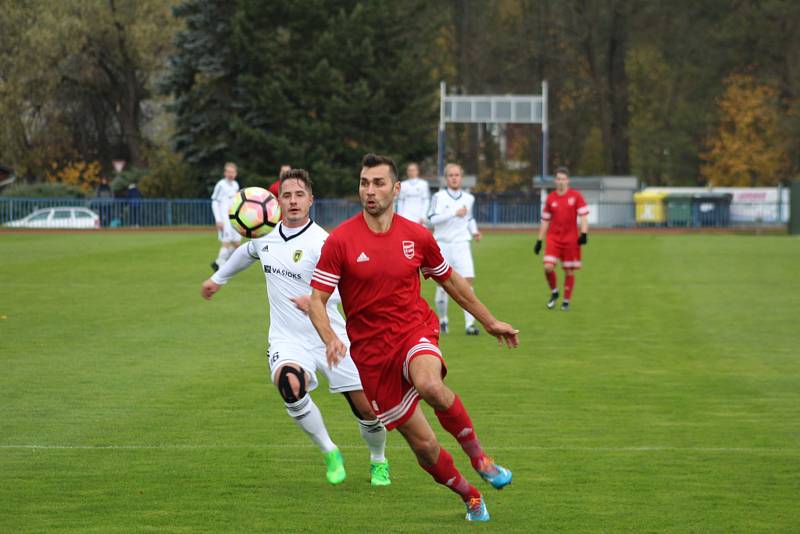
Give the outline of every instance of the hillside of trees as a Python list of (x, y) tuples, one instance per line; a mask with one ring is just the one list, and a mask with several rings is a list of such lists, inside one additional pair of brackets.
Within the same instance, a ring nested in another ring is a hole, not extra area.
[[(800, 176), (800, 15), (800, 3), (789, 0), (636, 1), (632, 0), (306, 0), (187, 0), (168, 2), (160, 0), (0, 0), (0, 113), (6, 119), (0, 133), (0, 164), (13, 167), (22, 183), (50, 182), (91, 191), (102, 175), (114, 175), (112, 160), (128, 162), (121, 181), (137, 181), (146, 196), (206, 196), (226, 160), (238, 162), (243, 184), (268, 184), (283, 162), (310, 170), (320, 195), (353, 195), (361, 156), (370, 150), (392, 155), (400, 162), (419, 161), (427, 175), (435, 172), (439, 82), (445, 81), (450, 92), (464, 94), (539, 94), (542, 80), (549, 82), (550, 164), (569, 166), (574, 175), (634, 175), (651, 185), (776, 185)], [(479, 189), (501, 191), (527, 188), (540, 169), (540, 132), (538, 126), (448, 125), (448, 157), (479, 177)]]

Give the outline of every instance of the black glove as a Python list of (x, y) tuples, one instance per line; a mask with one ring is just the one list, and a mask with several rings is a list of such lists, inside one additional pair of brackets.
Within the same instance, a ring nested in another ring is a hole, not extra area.
[(537, 240), (533, 248), (535, 254), (538, 255), (539, 255), (542, 247), (542, 242), (541, 240)]
[(578, 244), (579, 246), (586, 245), (588, 242), (588, 234), (586, 233), (580, 233), (580, 235), (578, 239)]

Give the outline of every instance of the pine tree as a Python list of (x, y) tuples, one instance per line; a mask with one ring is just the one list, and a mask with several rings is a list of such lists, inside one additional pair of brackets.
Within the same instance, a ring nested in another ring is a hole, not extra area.
[(163, 93), (173, 95), (174, 101), (170, 108), (176, 115), (176, 132), (173, 138), (174, 148), (184, 155), (185, 160), (207, 179), (212, 180), (220, 175), (224, 162), (235, 157), (235, 136), (230, 119), (238, 112), (240, 99), (237, 83), (239, 69), (231, 39), (232, 24), (235, 13), (235, 3), (224, 0), (185, 0), (173, 8), (174, 16), (184, 21), (185, 29), (177, 34), (174, 43), (176, 51), (170, 58), (168, 71), (158, 86)]
[(161, 84), (164, 91), (174, 94), (177, 131), (173, 142), (189, 163), (210, 177), (227, 159), (238, 162), (242, 175), (273, 176), (282, 162), (310, 170), (318, 193), (353, 194), (356, 190), (358, 166), (364, 153), (373, 151), (393, 156), (400, 161), (427, 157), (435, 151), (436, 85), (426, 61), (427, 33), (417, 33), (408, 23), (411, 11), (420, 7), (413, 2), (337, 0), (309, 2), (242, 0), (236, 4), (219, 0), (185, 0), (173, 10), (176, 16), (185, 20), (186, 28), (175, 40), (177, 51), (170, 61), (170, 72)]

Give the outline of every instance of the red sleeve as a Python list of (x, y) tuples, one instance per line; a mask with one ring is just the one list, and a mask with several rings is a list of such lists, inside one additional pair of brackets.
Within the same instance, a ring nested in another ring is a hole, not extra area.
[(548, 195), (545, 200), (545, 202), (542, 210), (541, 219), (545, 221), (549, 221), (551, 219), (552, 215), (550, 208), (550, 195)]
[(280, 179), (278, 179), (269, 186), (268, 190), (277, 198), (279, 195)]
[(312, 275), (311, 287), (327, 293), (333, 293), (339, 283), (342, 267), (341, 257), (343, 257), (342, 250), (343, 244), (332, 234), (326, 240), (321, 250), (320, 258)]
[(438, 282), (446, 281), (452, 274), (452, 268), (443, 257), (439, 246), (433, 236), (430, 232), (427, 232), (426, 238), (422, 248), (423, 256), (421, 266), (421, 272), (425, 278), (432, 278)]
[(589, 214), (589, 208), (584, 198), (580, 192), (576, 192), (576, 202), (577, 214), (581, 216)]

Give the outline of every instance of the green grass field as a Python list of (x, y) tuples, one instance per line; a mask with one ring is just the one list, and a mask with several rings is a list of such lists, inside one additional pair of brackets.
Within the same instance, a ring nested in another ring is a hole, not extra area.
[[(462, 395), (486, 449), (514, 472), (514, 484), (500, 493), (484, 488), (493, 521), (481, 526), (465, 524), (461, 502), (422, 471), (398, 434), (388, 437), (394, 485), (374, 490), (368, 483), (368, 456), (346, 402), (322, 389), (314, 393), (333, 437), (344, 451), (349, 478), (341, 487), (326, 484), (320, 454), (294, 426), (268, 379), (265, 357), (266, 311), (263, 275), (255, 266), (225, 287), (210, 303), (198, 297), (218, 242), (208, 233), (3, 234), (0, 243), (0, 532), (426, 532), (474, 528), (499, 532), (797, 532), (800, 519), (800, 239), (781, 236), (598, 234), (591, 236), (569, 314), (544, 309), (547, 291), (530, 234), (489, 234), (476, 246), (477, 292), (496, 314), (521, 329), (521, 348), (503, 351), (485, 334), (476, 339), (461, 335), (462, 315), (451, 305), (452, 332), (441, 341), (450, 368), (447, 383)], [(479, 483), (454, 441), (436, 425), (440, 437), (472, 482)]]

